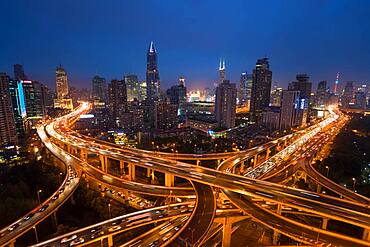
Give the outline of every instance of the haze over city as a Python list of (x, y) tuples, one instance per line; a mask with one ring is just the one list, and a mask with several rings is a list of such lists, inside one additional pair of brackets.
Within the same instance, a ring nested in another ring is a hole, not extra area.
[(117, 1), (102, 2), (98, 1), (12, 1), (2, 1), (2, 13), (0, 20), (2, 36), (8, 38), (0, 40), (2, 50), (0, 70), (11, 72), (11, 64), (22, 63), (29, 76), (54, 87), (54, 70), (60, 63), (67, 70), (72, 86), (88, 87), (92, 77), (96, 74), (103, 76), (109, 80), (115, 78), (120, 79), (125, 74), (137, 74), (140, 80), (145, 78), (145, 54), (149, 41), (154, 41), (158, 51), (158, 61), (161, 72), (161, 82), (164, 88), (168, 88), (181, 74), (187, 78), (188, 88), (198, 88), (210, 86), (218, 79), (217, 71), (219, 58), (225, 58), (229, 79), (233, 82), (238, 82), (240, 73), (244, 71), (251, 72), (257, 58), (265, 56), (270, 58), (271, 67), (274, 72), (272, 80), (285, 87), (299, 73), (308, 73), (315, 84), (321, 80), (327, 80), (330, 84), (334, 83), (336, 73), (340, 72), (342, 81), (351, 80), (362, 84), (369, 82), (370, 74), (370, 30), (369, 1), (271, 1), (266, 3), (247, 1), (233, 1), (226, 3), (222, 1)]

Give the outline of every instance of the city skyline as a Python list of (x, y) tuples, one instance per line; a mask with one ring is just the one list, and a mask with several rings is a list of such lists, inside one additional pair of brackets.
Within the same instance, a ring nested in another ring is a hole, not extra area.
[[(237, 2), (225, 7), (222, 18), (218, 20), (212, 13), (219, 13), (224, 6), (219, 3), (171, 3), (159, 2), (114, 3), (103, 7), (97, 2), (90, 3), (86, 10), (82, 10), (83, 4), (68, 2), (58, 8), (68, 15), (53, 17), (55, 4), (51, 3), (30, 3), (15, 1), (4, 6), (8, 11), (1, 17), (8, 25), (3, 28), (5, 36), (12, 37), (21, 33), (24, 38), (12, 39), (11, 43), (5, 40), (0, 41), (7, 47), (0, 65), (1, 70), (12, 74), (12, 64), (20, 63), (24, 65), (25, 73), (31, 78), (47, 84), (54, 89), (54, 68), (61, 63), (68, 73), (72, 86), (90, 88), (92, 78), (96, 75), (100, 75), (109, 81), (114, 78), (122, 79), (124, 74), (137, 74), (140, 81), (145, 79), (145, 54), (149, 43), (153, 40), (158, 51), (158, 65), (161, 72), (161, 83), (165, 89), (176, 83), (180, 75), (186, 76), (189, 89), (210, 86), (218, 80), (218, 67), (220, 58), (226, 58), (228, 77), (232, 83), (237, 83), (242, 72), (251, 73), (256, 59), (267, 56), (271, 63), (271, 69), (274, 73), (273, 80), (284, 87), (294, 79), (296, 74), (307, 73), (315, 86), (320, 80), (327, 80), (329, 86), (333, 87), (337, 72), (341, 72), (339, 88), (343, 87), (345, 81), (352, 80), (359, 84), (368, 83), (370, 76), (367, 69), (370, 62), (368, 49), (370, 23), (369, 18), (364, 11), (370, 3), (364, 2), (355, 6), (349, 2), (342, 1), (333, 3), (323, 2), (286, 3), (282, 2), (269, 3), (274, 11), (265, 13), (263, 22), (257, 24), (258, 14), (264, 8), (260, 4)], [(12, 19), (8, 15), (15, 12), (24, 18), (14, 19), (9, 23), (4, 19)], [(107, 10), (98, 18), (94, 18), (93, 12), (99, 8)], [(127, 10), (120, 20), (117, 10)], [(159, 25), (163, 18), (173, 22)], [(195, 34), (197, 38), (195, 43), (191, 38)], [(48, 18), (48, 22), (43, 24), (43, 18)], [(239, 11), (250, 10), (243, 15)], [(137, 23), (128, 21), (137, 18)], [(135, 16), (131, 12), (144, 14)], [(156, 12), (158, 16), (152, 14), (149, 10)], [(235, 34), (238, 39), (231, 39)], [(51, 37), (54, 42), (47, 42)], [(314, 13), (315, 18), (309, 18)], [(95, 26), (94, 31), (89, 26)]]

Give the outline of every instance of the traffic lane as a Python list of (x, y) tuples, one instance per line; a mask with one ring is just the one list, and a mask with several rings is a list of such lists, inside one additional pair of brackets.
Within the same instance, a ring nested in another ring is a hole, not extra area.
[(308, 226), (304, 227), (300, 224), (296, 223), (295, 221), (284, 219), (284, 217), (278, 215), (268, 210), (264, 210), (263, 208), (256, 205), (245, 196), (234, 192), (228, 191), (224, 191), (225, 193), (232, 202), (254, 218), (255, 220), (269, 228), (279, 231), (281, 233), (291, 237), (296, 240), (308, 244), (318, 244), (323, 243), (328, 245), (332, 244), (336, 246), (350, 246), (352, 247), (369, 246), (370, 244), (364, 240), (360, 240), (342, 235)]
[(185, 228), (175, 240), (171, 244), (171, 246), (184, 246), (184, 244), (195, 245), (195, 246), (200, 244), (206, 235), (211, 226), (216, 210), (216, 200), (214, 192), (211, 186), (206, 185), (196, 182), (192, 182), (197, 194), (197, 204), (194, 213)]

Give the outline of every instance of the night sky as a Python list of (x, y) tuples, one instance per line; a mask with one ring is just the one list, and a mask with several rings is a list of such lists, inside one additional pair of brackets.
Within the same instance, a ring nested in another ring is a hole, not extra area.
[(146, 54), (150, 41), (154, 41), (157, 49), (162, 87), (164, 89), (177, 82), (178, 76), (183, 75), (187, 78), (187, 86), (191, 88), (208, 86), (218, 79), (218, 62), (220, 57), (226, 58), (227, 76), (233, 82), (239, 82), (239, 76), (242, 71), (251, 72), (257, 59), (268, 55), (273, 73), (273, 80), (284, 86), (295, 78), (296, 73), (308, 73), (315, 84), (320, 80), (327, 80), (333, 84), (337, 70), (341, 73), (342, 82), (348, 80), (370, 84), (370, 1), (312, 1), (276, 1), (227, 1), (203, 0), (185, 1), (175, 0), (139, 1), (65, 0), (61, 1), (47, 0), (2, 0), (0, 4), (1, 9), (0, 20), (1, 33), (0, 44), (0, 70), (13, 75), (12, 68), (13, 63), (22, 63), (29, 78), (54, 86), (55, 67), (60, 63), (67, 71), (71, 85), (79, 87), (90, 87), (90, 80), (96, 73), (109, 79), (122, 78), (123, 74), (130, 73), (138, 74), (140, 80), (145, 80)]

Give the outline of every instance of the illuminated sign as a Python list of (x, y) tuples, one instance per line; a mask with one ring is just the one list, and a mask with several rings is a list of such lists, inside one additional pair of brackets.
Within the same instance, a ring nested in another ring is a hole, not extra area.
[(92, 114), (83, 114), (79, 117), (82, 119), (85, 119), (94, 118), (94, 115)]
[(18, 82), (17, 88), (18, 92), (19, 101), (20, 111), (22, 118), (25, 118), (27, 116), (25, 100), (23, 86), (21, 82)]
[(31, 84), (33, 82), (30, 80), (24, 80), (20, 82), (23, 82), (21, 83), (27, 84)]

